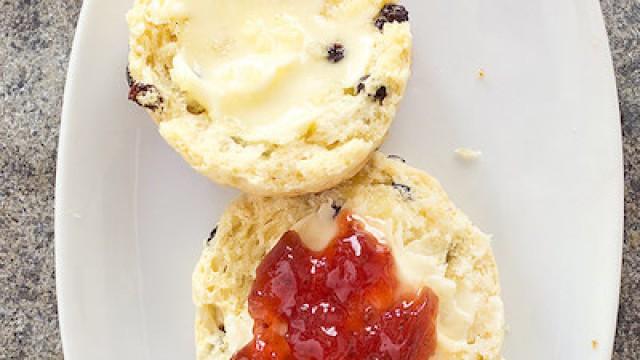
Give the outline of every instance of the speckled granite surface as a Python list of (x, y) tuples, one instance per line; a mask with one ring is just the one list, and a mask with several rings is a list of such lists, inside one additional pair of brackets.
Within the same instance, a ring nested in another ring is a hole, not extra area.
[(613, 360), (640, 360), (640, 0), (602, 0), (601, 2), (607, 25), (617, 78), (622, 119), (625, 165), (625, 235), (622, 284), (617, 334)]
[[(2, 0), (0, 6), (0, 291), (0, 359), (62, 359), (57, 319), (53, 251), (53, 196), (57, 140), (64, 82), (70, 47), (81, 0)], [(624, 264), (619, 322), (614, 360), (640, 360), (640, 0), (601, 0), (607, 22), (617, 74), (623, 120), (626, 185), (626, 220)]]

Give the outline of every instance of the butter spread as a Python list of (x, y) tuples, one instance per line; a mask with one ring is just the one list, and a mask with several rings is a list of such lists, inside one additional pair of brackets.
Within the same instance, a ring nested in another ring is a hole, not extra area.
[(394, 257), (400, 283), (404, 285), (408, 290), (415, 289), (426, 286), (432, 289), (439, 297), (438, 336), (438, 346), (448, 346), (457, 347), (456, 342), (460, 344), (466, 344), (469, 330), (473, 324), (475, 317), (480, 305), (480, 300), (479, 296), (455, 281), (445, 277), (446, 264), (438, 264), (434, 257), (423, 255), (406, 248), (400, 236), (394, 236), (389, 222), (374, 218), (354, 216), (365, 224), (365, 229), (372, 234), (381, 242), (389, 246)]
[[(236, 129), (244, 129), (249, 137), (254, 133), (275, 132), (274, 137), (282, 137), (280, 133), (303, 128), (329, 106), (325, 100), (334, 93), (343, 94), (343, 89), (353, 87), (364, 74), (373, 54), (374, 37), (378, 31), (372, 23), (378, 10), (369, 0), (356, 0), (338, 6), (322, 0), (179, 0), (180, 5), (174, 9), (183, 20), (177, 31), (177, 53), (173, 60), (172, 79), (185, 92), (207, 110), (212, 121), (225, 122)], [(337, 62), (328, 61), (328, 49), (336, 43), (343, 46), (344, 58)]]
[(327, 204), (321, 206), (317, 213), (314, 213), (301, 220), (293, 226), (292, 230), (296, 231), (300, 237), (304, 245), (310, 250), (318, 252), (324, 250), (335, 237), (338, 229), (335, 219), (335, 211), (328, 202)]
[(229, 348), (232, 349), (232, 353), (234, 353), (250, 342), (253, 337), (253, 320), (246, 311), (238, 315), (226, 314), (224, 319), (226, 338), (227, 339)]

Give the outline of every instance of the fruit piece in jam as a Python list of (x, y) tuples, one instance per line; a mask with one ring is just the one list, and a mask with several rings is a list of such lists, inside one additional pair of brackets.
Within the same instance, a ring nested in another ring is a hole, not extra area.
[(430, 289), (424, 288), (414, 292), (401, 291), (391, 250), (365, 229), (367, 225), (344, 209), (337, 217), (337, 234), (322, 251), (313, 251), (307, 248), (296, 231), (287, 232), (257, 268), (256, 278), (249, 296), (249, 312), (254, 320), (254, 339), (232, 357), (237, 360), (254, 359), (376, 359), (403, 360), (416, 359), (425, 360), (434, 354), (436, 345), (436, 320), (438, 308), (438, 298)]

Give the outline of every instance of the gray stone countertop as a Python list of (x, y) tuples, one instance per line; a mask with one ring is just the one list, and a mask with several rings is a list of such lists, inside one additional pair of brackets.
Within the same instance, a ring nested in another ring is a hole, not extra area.
[[(2, 0), (0, 4), (0, 172), (0, 359), (63, 359), (57, 320), (54, 265), (53, 218), (56, 151), (64, 84), (69, 54), (81, 0)], [(640, 0), (601, 0), (608, 28), (617, 77), (622, 115), (626, 180), (625, 205), (626, 216), (621, 300), (614, 359), (640, 360), (640, 29)]]

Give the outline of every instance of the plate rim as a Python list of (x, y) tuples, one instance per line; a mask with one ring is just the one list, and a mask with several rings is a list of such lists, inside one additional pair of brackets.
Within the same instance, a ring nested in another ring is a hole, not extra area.
[(64, 357), (73, 357), (66, 351), (66, 346), (70, 341), (70, 334), (65, 330), (67, 301), (64, 289), (66, 283), (63, 250), (69, 241), (65, 240), (66, 228), (63, 217), (66, 194), (63, 185), (67, 180), (65, 167), (66, 155), (68, 148), (68, 134), (70, 130), (69, 109), (68, 105), (71, 101), (76, 80), (74, 75), (79, 59), (79, 51), (81, 39), (87, 33), (82, 31), (88, 19), (88, 8), (93, 5), (93, 0), (84, 0), (81, 5), (74, 33), (67, 69), (59, 129), (54, 197), (54, 237), (55, 289), (59, 331), (62, 351)]

